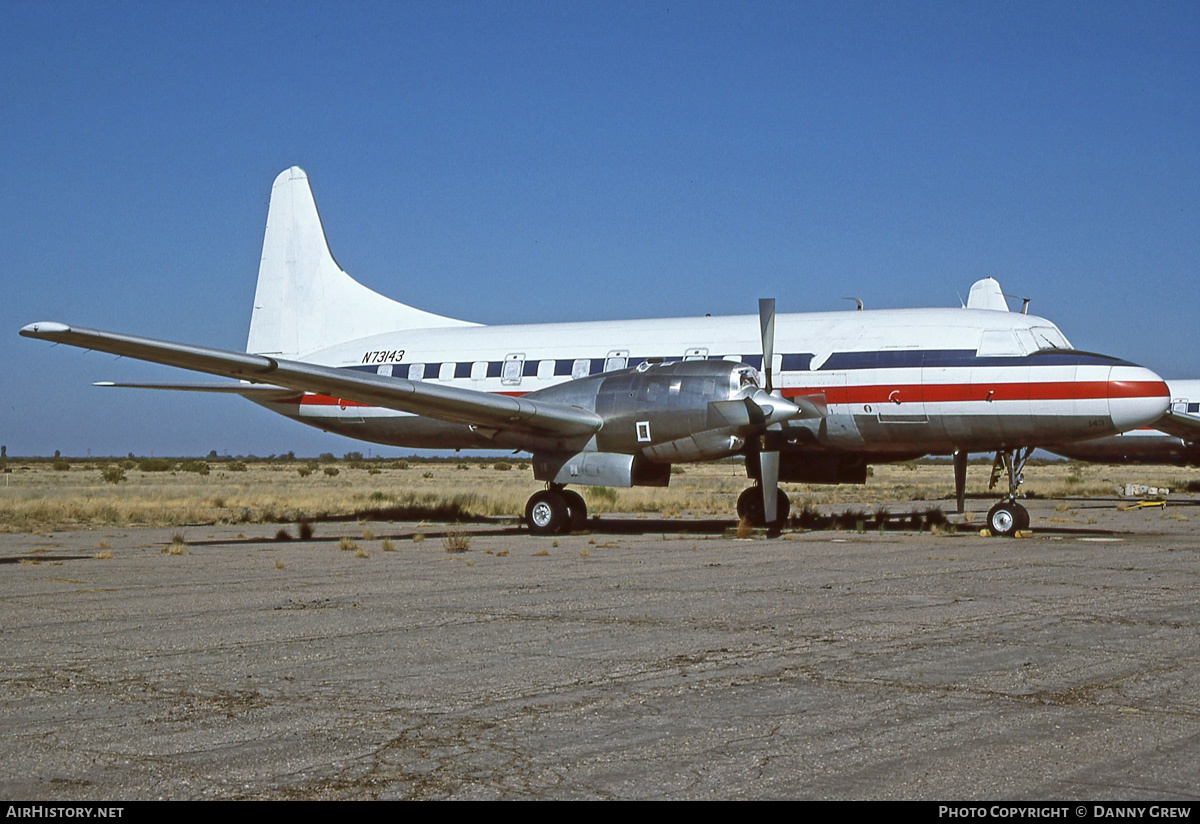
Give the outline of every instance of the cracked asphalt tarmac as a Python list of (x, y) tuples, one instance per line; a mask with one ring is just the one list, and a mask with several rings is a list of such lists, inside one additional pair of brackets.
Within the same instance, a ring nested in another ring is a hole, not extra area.
[[(881, 799), (1182, 799), (1200, 798), (1200, 651), (1197, 640), (1200, 546), (1194, 523), (1154, 510), (1118, 513), (1111, 501), (1083, 505), (1097, 525), (1042, 529), (1025, 541), (914, 533), (791, 533), (775, 539), (738, 540), (718, 528), (693, 534), (664, 521), (613, 520), (616, 528), (549, 541), (502, 525), (468, 525), (469, 552), (447, 553), (440, 536), (445, 525), (375, 524), (320, 524), (313, 541), (274, 541), (275, 527), (201, 526), (178, 530), (122, 529), (1, 537), (0, 794), (9, 799), (672, 799), (743, 798)], [(188, 539), (182, 555), (163, 551), (180, 530)], [(362, 552), (338, 549), (345, 536)]]

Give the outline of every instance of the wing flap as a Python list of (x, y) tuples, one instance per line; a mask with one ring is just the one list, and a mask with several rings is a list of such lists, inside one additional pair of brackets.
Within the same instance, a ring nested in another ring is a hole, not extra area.
[(594, 412), (574, 406), (480, 392), (462, 388), (411, 381), (394, 377), (366, 374), (326, 366), (72, 326), (55, 322), (39, 322), (22, 327), (20, 335), (251, 382), (325, 395), (457, 423), (561, 437), (587, 436), (601, 429), (602, 421)]
[(1200, 416), (1168, 410), (1153, 426), (1166, 433), (1190, 442), (1200, 441)]

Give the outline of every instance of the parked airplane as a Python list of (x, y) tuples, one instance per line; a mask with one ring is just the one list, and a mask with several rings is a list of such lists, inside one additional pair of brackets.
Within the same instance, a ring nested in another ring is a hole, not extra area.
[(1200, 380), (1173, 380), (1167, 382), (1170, 395), (1170, 406), (1164, 416), (1152, 425), (1106, 437), (1073, 443), (1047, 446), (1047, 450), (1072, 459), (1094, 462), (1120, 464), (1162, 464), (1182, 466), (1200, 466)]
[(532, 533), (549, 534), (578, 527), (587, 516), (584, 499), (565, 485), (668, 485), (672, 464), (744, 455), (751, 486), (738, 498), (738, 513), (759, 524), (785, 520), (789, 504), (777, 482), (863, 483), (868, 463), (959, 451), (992, 451), (998, 452), (1008, 473), (1009, 493), (988, 514), (992, 530), (1007, 535), (1028, 524), (1028, 513), (1016, 500), (1025, 460), (1034, 446), (1114, 434), (1157, 420), (1167, 407), (1167, 387), (1153, 371), (1115, 358), (1073, 350), (1055, 324), (1033, 315), (1009, 312), (995, 280), (979, 281), (972, 290), (972, 308), (853, 311), (775, 315), (773, 301), (760, 301), (759, 319), (748, 316), (489, 326), (434, 315), (383, 297), (350, 278), (332, 258), (305, 173), (291, 167), (274, 181), (246, 353), (43, 322), (22, 328), (27, 336), (238, 379), (228, 384), (142, 384), (138, 387), (235, 393), (302, 423), (376, 443), (439, 449), (513, 449), (531, 452), (535, 477), (548, 485), (529, 499), (524, 516)]

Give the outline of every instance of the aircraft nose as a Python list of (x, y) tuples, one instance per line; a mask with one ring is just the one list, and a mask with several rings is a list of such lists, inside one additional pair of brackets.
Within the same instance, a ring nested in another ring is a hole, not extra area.
[(1150, 369), (1132, 365), (1119, 365), (1111, 368), (1107, 387), (1110, 415), (1114, 428), (1118, 431), (1127, 431), (1155, 423), (1167, 410), (1170, 399), (1169, 390), (1164, 380)]

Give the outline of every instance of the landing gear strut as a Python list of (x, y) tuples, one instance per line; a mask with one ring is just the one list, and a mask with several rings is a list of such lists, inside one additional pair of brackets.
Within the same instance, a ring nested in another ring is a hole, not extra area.
[(1006, 536), (1014, 535), (1017, 531), (1027, 529), (1030, 524), (1029, 512), (1016, 501), (1018, 489), (1023, 480), (1023, 468), (1033, 450), (1031, 446), (1024, 449), (998, 451), (995, 459), (989, 484), (989, 489), (994, 488), (1001, 475), (1007, 474), (1009, 488), (1008, 495), (990, 509), (987, 518), (988, 529), (995, 535)]
[(737, 513), (739, 517), (748, 520), (752, 526), (758, 527), (771, 526), (778, 526), (787, 522), (790, 510), (790, 502), (784, 490), (777, 490), (776, 520), (770, 524), (766, 524), (764, 511), (763, 492), (761, 486), (756, 485), (746, 488), (740, 495), (737, 502)]
[(587, 515), (586, 503), (581, 495), (573, 490), (568, 490), (559, 485), (552, 485), (545, 490), (540, 491), (531, 496), (527, 503), (525, 514), (525, 521), (533, 535), (547, 535), (562, 534), (583, 529), (586, 525)]

